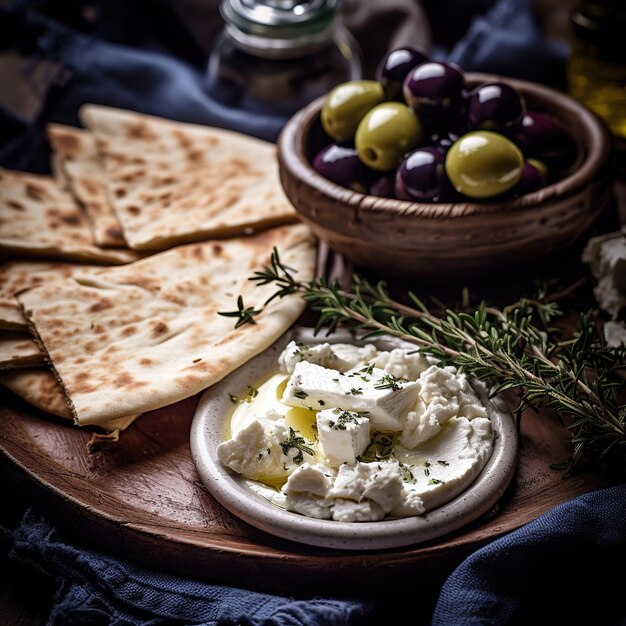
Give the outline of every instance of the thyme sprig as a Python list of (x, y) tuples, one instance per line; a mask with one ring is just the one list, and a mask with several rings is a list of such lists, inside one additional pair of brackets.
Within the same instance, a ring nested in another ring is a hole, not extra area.
[[(327, 336), (341, 326), (360, 333), (363, 339), (384, 335), (391, 335), (412, 343), (443, 365), (454, 365), (484, 381), (495, 395), (512, 389), (520, 400), (515, 412), (518, 417), (526, 410), (551, 409), (570, 430), (572, 442), (571, 456), (564, 465), (569, 473), (585, 465), (626, 474), (626, 406), (624, 399), (626, 388), (626, 347), (608, 347), (590, 311), (580, 313), (576, 330), (568, 337), (562, 337), (563, 331), (555, 324), (565, 316), (561, 308), (544, 293), (533, 299), (525, 297), (499, 310), (482, 301), (472, 312), (446, 308), (441, 314), (432, 312), (424, 301), (411, 292), (407, 294), (408, 304), (392, 299), (383, 280), (374, 284), (354, 274), (350, 290), (343, 290), (337, 282), (328, 283), (324, 278), (308, 281), (296, 280), (293, 269), (282, 265), (278, 252), (274, 249), (270, 265), (257, 272), (248, 279), (260, 285), (275, 284), (276, 290), (265, 303), (296, 293), (303, 298), (311, 310), (318, 313), (315, 333), (325, 329)], [(239, 325), (251, 321), (262, 309), (247, 308), (238, 299)], [(225, 314), (235, 316), (237, 311)]]

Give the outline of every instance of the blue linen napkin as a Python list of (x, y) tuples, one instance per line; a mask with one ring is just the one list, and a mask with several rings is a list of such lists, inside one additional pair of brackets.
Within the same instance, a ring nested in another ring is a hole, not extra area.
[(53, 578), (58, 586), (48, 626), (86, 625), (129, 626), (164, 624), (179, 624), (215, 626), (340, 626), (356, 623), (369, 609), (366, 601), (314, 597), (302, 600), (203, 582), (161, 572), (129, 562), (77, 545), (41, 515), (29, 508), (12, 534), (9, 557)]
[(605, 626), (626, 625), (626, 603), (624, 599), (624, 566), (626, 554), (626, 484), (620, 484), (577, 497), (559, 506), (519, 529), (496, 540), (472, 554), (451, 574), (443, 586), (433, 614), (432, 626), (508, 626), (520, 624), (579, 624)]

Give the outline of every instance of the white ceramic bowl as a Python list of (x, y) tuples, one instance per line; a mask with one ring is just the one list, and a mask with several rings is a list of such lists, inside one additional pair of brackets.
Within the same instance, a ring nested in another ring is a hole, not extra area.
[[(513, 477), (517, 463), (518, 443), (517, 433), (512, 415), (500, 398), (489, 400), (483, 392), (481, 399), (489, 410), (495, 436), (493, 453), (483, 470), (470, 487), (448, 503), (424, 515), (371, 522), (343, 522), (313, 519), (280, 508), (258, 495), (251, 486), (251, 482), (222, 465), (217, 456), (216, 447), (225, 439), (233, 406), (230, 394), (245, 396), (249, 385), (261, 378), (276, 366), (278, 355), (292, 338), (310, 344), (327, 341), (331, 343), (353, 341), (350, 335), (336, 333), (328, 337), (314, 336), (311, 329), (296, 328), (288, 332), (272, 346), (205, 392), (199, 404), (192, 423), (190, 439), (192, 455), (200, 477), (210, 494), (229, 511), (254, 527), (285, 539), (320, 547), (354, 550), (368, 550), (392, 548), (419, 543), (444, 535), (476, 520), (489, 511), (499, 500)], [(382, 349), (390, 349), (399, 345), (395, 340), (370, 340)]]

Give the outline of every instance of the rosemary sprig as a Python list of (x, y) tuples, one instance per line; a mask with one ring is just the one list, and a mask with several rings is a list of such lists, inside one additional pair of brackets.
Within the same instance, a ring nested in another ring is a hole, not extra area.
[[(276, 290), (265, 303), (297, 293), (318, 316), (315, 331), (331, 334), (340, 326), (361, 332), (363, 339), (381, 335), (391, 335), (412, 343), (441, 363), (454, 365), (484, 381), (495, 395), (506, 390), (514, 390), (520, 400), (516, 412), (519, 417), (524, 410), (551, 409), (571, 431), (572, 453), (565, 466), (569, 473), (585, 465), (626, 474), (626, 406), (624, 399), (626, 384), (626, 347), (608, 347), (589, 310), (580, 314), (576, 331), (568, 338), (553, 324), (564, 316), (560, 306), (544, 296), (534, 299), (522, 299), (499, 310), (481, 302), (472, 313), (447, 309), (439, 315), (431, 312), (424, 301), (411, 292), (407, 294), (409, 305), (391, 298), (383, 281), (373, 284), (357, 275), (353, 276), (351, 290), (343, 290), (337, 282), (329, 283), (323, 278), (310, 281), (298, 281), (294, 276), (295, 272), (281, 263), (278, 253), (275, 249), (269, 265), (249, 278), (259, 285), (275, 284)], [(222, 314), (238, 317), (238, 325), (250, 322), (262, 309), (246, 308), (239, 297), (237, 311)]]
[(238, 318), (234, 328), (238, 328), (244, 324), (249, 323), (255, 323), (254, 317), (262, 311), (255, 309), (252, 307), (245, 307), (242, 296), (239, 294), (237, 301), (237, 310), (228, 312), (217, 312), (220, 316)]

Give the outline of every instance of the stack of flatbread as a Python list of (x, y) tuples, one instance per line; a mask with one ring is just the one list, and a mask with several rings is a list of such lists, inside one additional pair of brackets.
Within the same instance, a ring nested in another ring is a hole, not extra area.
[(217, 313), (235, 309), (239, 294), (247, 305), (258, 307), (272, 294), (273, 286), (258, 286), (248, 278), (268, 263), (275, 246), (284, 262), (306, 281), (314, 276), (316, 244), (308, 228), (298, 221), (279, 184), (274, 145), (229, 131), (175, 122), (131, 112), (89, 105), (80, 112), (84, 128), (51, 125), (48, 129), (54, 177), (0, 169), (0, 255), (9, 258), (0, 269), (0, 383), (43, 411), (73, 420), (79, 426), (94, 425), (118, 434), (141, 414), (200, 393), (270, 345), (297, 320), (305, 305), (297, 296), (274, 301), (251, 323), (235, 328), (233, 319)]

